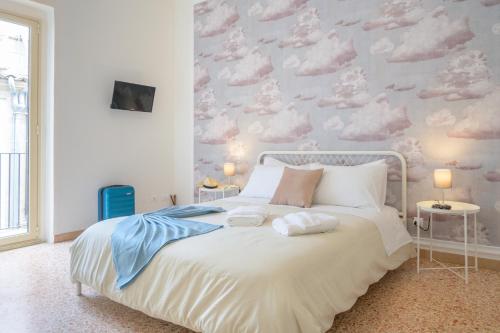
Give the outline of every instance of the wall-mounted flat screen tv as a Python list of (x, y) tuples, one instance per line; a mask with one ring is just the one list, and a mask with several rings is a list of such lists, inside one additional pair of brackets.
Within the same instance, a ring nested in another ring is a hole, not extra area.
[(119, 81), (115, 81), (111, 107), (113, 109), (146, 112), (152, 112), (154, 97), (156, 88), (148, 86)]

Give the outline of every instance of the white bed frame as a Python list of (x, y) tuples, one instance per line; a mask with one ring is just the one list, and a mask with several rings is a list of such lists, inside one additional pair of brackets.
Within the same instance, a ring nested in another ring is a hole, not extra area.
[[(394, 151), (264, 151), (258, 157), (257, 164), (262, 164), (265, 157), (272, 157), (289, 164), (298, 165), (317, 162), (328, 165), (333, 165), (352, 166), (367, 163), (378, 160), (385, 159), (388, 164), (397, 168), (397, 177), (388, 175), (388, 184), (396, 182), (401, 182), (401, 194), (400, 207), (394, 207), (399, 210), (402, 221), (406, 227), (407, 215), (407, 166), (406, 161), (403, 155)], [(82, 292), (82, 282), (76, 281), (76, 295), (81, 296)], [(395, 161), (398, 165), (394, 165)]]
[(294, 165), (298, 165), (317, 162), (327, 165), (352, 166), (371, 162), (383, 159), (385, 159), (387, 164), (391, 166), (393, 171), (396, 171), (396, 175), (388, 173), (388, 186), (397, 182), (401, 182), (401, 190), (400, 207), (396, 207), (399, 211), (402, 222), (406, 228), (407, 216), (407, 165), (406, 160), (401, 153), (394, 151), (264, 151), (258, 157), (257, 164), (262, 164), (265, 157), (272, 157), (286, 163)]

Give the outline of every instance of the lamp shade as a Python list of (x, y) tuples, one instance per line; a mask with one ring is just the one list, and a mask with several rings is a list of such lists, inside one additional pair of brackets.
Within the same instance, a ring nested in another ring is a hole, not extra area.
[(444, 189), (448, 189), (452, 187), (452, 174), (450, 169), (435, 169), (434, 172), (434, 186), (435, 188)]
[(223, 170), (224, 168), (224, 175), (227, 176), (234, 176), (235, 174), (235, 164), (233, 163), (224, 163)]

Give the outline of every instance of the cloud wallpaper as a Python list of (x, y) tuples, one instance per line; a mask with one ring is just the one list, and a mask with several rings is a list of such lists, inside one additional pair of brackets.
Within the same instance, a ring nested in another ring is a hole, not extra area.
[[(194, 5), (195, 39), (194, 80), (195, 182), (209, 176), (224, 180), (222, 166), (225, 161), (238, 161), (238, 173), (233, 182), (244, 185), (259, 153), (265, 150), (395, 150), (404, 154), (408, 163), (409, 187), (409, 217), (415, 214), (417, 201), (439, 198), (440, 193), (432, 187), (432, 170), (446, 166), (453, 171), (454, 188), (446, 191), (446, 198), (480, 204), (479, 241), (484, 245), (500, 246), (500, 0), (209, 0)], [(447, 218), (435, 224), (435, 235), (442, 239), (462, 241), (463, 233), (461, 219)]]

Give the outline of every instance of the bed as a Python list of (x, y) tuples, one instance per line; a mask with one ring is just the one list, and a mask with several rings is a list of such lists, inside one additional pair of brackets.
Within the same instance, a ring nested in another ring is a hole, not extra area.
[[(304, 209), (290, 206), (269, 205), (261, 199), (234, 197), (203, 204), (223, 207), (227, 210), (244, 205), (267, 205), (271, 217), (261, 227), (226, 227), (213, 232), (172, 243), (161, 249), (140, 276), (127, 289), (119, 290), (115, 286), (116, 276), (112, 261), (110, 239), (114, 228), (124, 218), (117, 218), (94, 224), (75, 240), (71, 247), (71, 278), (81, 292), (81, 284), (89, 286), (110, 299), (154, 317), (177, 324), (198, 332), (326, 332), (331, 326), (335, 315), (351, 308), (357, 299), (366, 292), (369, 286), (384, 276), (388, 270), (396, 269), (414, 254), (413, 245), (394, 242), (401, 234), (401, 221), (406, 221), (406, 164), (402, 156), (394, 152), (265, 152), (258, 157), (261, 164), (265, 156), (272, 156), (288, 163), (299, 164), (315, 161), (332, 164), (354, 165), (382, 158), (386, 159), (395, 173), (391, 172), (389, 184), (398, 195), (397, 207), (386, 206), (381, 212), (337, 206), (315, 205), (309, 210), (335, 215), (342, 221), (335, 232), (297, 237), (285, 237), (273, 231), (270, 222), (273, 218)], [(224, 224), (225, 212), (192, 218), (192, 220), (214, 224)], [(386, 248), (392, 244), (400, 244), (388, 256)]]

